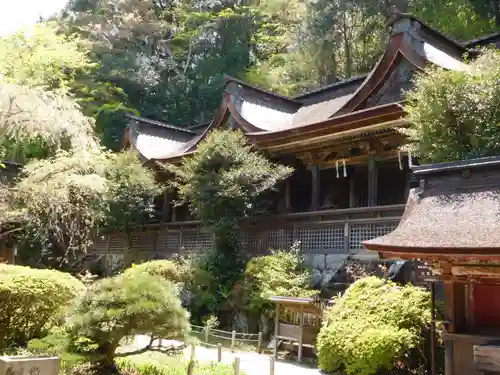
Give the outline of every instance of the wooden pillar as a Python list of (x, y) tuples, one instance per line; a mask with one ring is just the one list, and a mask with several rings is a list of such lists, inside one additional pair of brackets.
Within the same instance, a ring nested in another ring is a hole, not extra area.
[(314, 210), (318, 209), (320, 204), (319, 199), (320, 201), (320, 170), (319, 165), (315, 164), (311, 166), (312, 179), (311, 200), (311, 208)]
[(291, 198), (291, 184), (290, 179), (287, 179), (285, 183), (285, 208), (287, 212), (291, 212), (292, 211)]
[(300, 331), (299, 336), (298, 355), (298, 362), (301, 362), (302, 358), (303, 342), (304, 319), (303, 305), (300, 305), (300, 315), (299, 319), (300, 319), (299, 323)]
[(278, 357), (277, 356), (278, 341), (279, 331), (279, 322), (280, 310), (280, 306), (279, 302), (276, 303), (275, 322), (275, 326), (274, 345), (274, 358)]
[[(456, 296), (455, 291), (455, 284), (451, 282), (447, 282), (444, 287), (445, 291), (445, 321), (447, 322), (445, 325), (445, 331), (448, 333), (455, 333), (455, 302)], [(454, 375), (454, 355), (453, 340), (444, 340), (445, 352), (445, 375)]]
[(368, 206), (376, 206), (378, 202), (377, 192), (378, 186), (378, 179), (377, 166), (374, 157), (371, 157), (368, 162)]
[(162, 222), (164, 222), (168, 221), (169, 208), (168, 195), (168, 191), (166, 188), (163, 195), (163, 199), (162, 218)]
[(351, 173), (349, 175), (349, 207), (352, 208), (356, 207), (357, 205), (356, 193), (356, 189), (354, 175), (355, 174)]

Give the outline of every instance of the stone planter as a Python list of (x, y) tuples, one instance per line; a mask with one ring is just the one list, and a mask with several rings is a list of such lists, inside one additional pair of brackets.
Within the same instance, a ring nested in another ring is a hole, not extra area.
[(0, 375), (58, 375), (60, 368), (60, 357), (47, 357), (25, 356), (16, 356), (12, 357), (4, 356), (0, 358)]

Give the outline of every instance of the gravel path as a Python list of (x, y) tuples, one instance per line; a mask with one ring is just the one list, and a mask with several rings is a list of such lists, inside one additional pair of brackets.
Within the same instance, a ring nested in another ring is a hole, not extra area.
[[(267, 355), (261, 355), (256, 353), (242, 352), (237, 352), (233, 353), (228, 350), (223, 350), (222, 355), (222, 362), (230, 364), (234, 362), (234, 357), (237, 356), (240, 358), (240, 369), (248, 375), (268, 375), (270, 372), (270, 357)], [(275, 375), (318, 375), (323, 374), (320, 370), (302, 365), (296, 362), (279, 360), (275, 362)], [(217, 349), (197, 346), (195, 350), (196, 360), (203, 362), (217, 361)], [(149, 343), (149, 338), (146, 336), (136, 336), (133, 346), (137, 348), (143, 347)], [(162, 340), (162, 346), (178, 345), (182, 345), (182, 342)], [(188, 360), (190, 357), (191, 347), (184, 349), (184, 355)]]

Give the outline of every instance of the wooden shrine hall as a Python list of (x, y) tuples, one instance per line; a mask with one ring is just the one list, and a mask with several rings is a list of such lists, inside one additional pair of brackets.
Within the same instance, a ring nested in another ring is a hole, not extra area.
[[(410, 166), (417, 161), (399, 149), (407, 140), (400, 130), (408, 124), (404, 107), (404, 90), (410, 89), (412, 77), (428, 65), (436, 65), (446, 69), (461, 70), (467, 68), (463, 55), (478, 56), (480, 47), (492, 44), (500, 45), (500, 33), (463, 44), (452, 40), (410, 15), (400, 14), (391, 23), (386, 50), (370, 72), (296, 97), (286, 97), (262, 90), (231, 77), (226, 77), (226, 89), (218, 111), (210, 123), (190, 128), (176, 126), (131, 115), (124, 137), (125, 146), (137, 149), (146, 167), (154, 168), (159, 179), (166, 179), (161, 164), (178, 162), (196, 151), (197, 146), (213, 129), (224, 128), (241, 130), (253, 145), (274, 160), (294, 167), (294, 174), (275, 191), (267, 193), (256, 217), (249, 217), (242, 222), (241, 244), (248, 253), (262, 253), (271, 248), (286, 248), (298, 239), (305, 254), (323, 254), (317, 259), (321, 267), (332, 269), (348, 257), (363, 259), (372, 255), (360, 245), (363, 241), (388, 233), (396, 227), (403, 211), (410, 182)], [(124, 246), (142, 251), (145, 258), (163, 257), (181, 250), (203, 250), (212, 247), (212, 238), (189, 213), (187, 207), (174, 207), (175, 191), (168, 191), (158, 199), (156, 221), (126, 236), (116, 232), (95, 243), (94, 253), (113, 258), (118, 263)]]

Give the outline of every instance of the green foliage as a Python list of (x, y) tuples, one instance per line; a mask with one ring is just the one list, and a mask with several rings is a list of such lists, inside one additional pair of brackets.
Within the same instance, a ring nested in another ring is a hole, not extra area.
[[(143, 354), (124, 359), (119, 359), (117, 362), (120, 372), (124, 370), (128, 370), (127, 372), (137, 371), (140, 375), (185, 375), (187, 371), (188, 362), (175, 356), (169, 356), (164, 354), (152, 352), (148, 352)], [(193, 373), (198, 375), (233, 375), (233, 370), (231, 365), (219, 363), (210, 363), (196, 362), (195, 368)]]
[(500, 113), (498, 109), (500, 105), (500, 51), (487, 51), (476, 60), (469, 64), (467, 69), (460, 71), (446, 70), (430, 66), (425, 72), (417, 77), (414, 88), (407, 94), (408, 103), (405, 108), (409, 114), (410, 127), (402, 131), (410, 137), (411, 145), (424, 162), (442, 162), (496, 155), (500, 154)]
[(73, 37), (58, 33), (58, 27), (54, 22), (48, 23), (39, 23), (31, 29), (27, 29), (4, 37), (0, 37), (0, 76), (7, 82), (25, 86), (42, 88), (51, 90), (58, 89), (66, 89), (72, 84), (78, 71), (90, 68), (91, 64), (87, 54), (81, 50), (79, 41)]
[(64, 327), (53, 327), (47, 336), (41, 338), (33, 339), (28, 342), (27, 349), (31, 355), (46, 356), (59, 356), (61, 359), (61, 368), (63, 372), (73, 368), (78, 365), (85, 362), (85, 356), (80, 355), (68, 352), (68, 348), (71, 346), (69, 336)]
[(119, 104), (105, 104), (99, 107), (95, 115), (96, 123), (96, 131), (100, 134), (101, 144), (105, 147), (117, 152), (123, 148), (123, 137), (125, 129), (128, 123), (128, 119), (126, 118), (126, 114), (140, 115), (137, 111), (131, 108), (126, 107), (121, 103)]
[(258, 313), (270, 313), (273, 305), (269, 300), (270, 297), (275, 296), (302, 297), (314, 297), (318, 292), (308, 288), (309, 271), (302, 267), (302, 261), (298, 244), (291, 247), (291, 249), (286, 251), (282, 250), (274, 251), (269, 255), (252, 258), (247, 264), (241, 288), (246, 290), (247, 307)]
[(77, 305), (69, 323), (69, 329), (73, 350), (89, 356), (91, 360), (105, 366), (112, 365), (117, 354), (116, 350), (124, 338), (137, 335), (149, 335), (152, 339), (163, 338), (176, 338), (183, 337), (188, 331), (188, 313), (183, 309), (175, 287), (167, 280), (144, 273), (131, 273), (101, 280), (92, 285)]
[(201, 221), (205, 227), (212, 229), (215, 237), (215, 249), (210, 253), (204, 268), (214, 278), (214, 285), (217, 289), (212, 292), (217, 299), (231, 291), (233, 283), (239, 278), (244, 266), (245, 259), (239, 251), (238, 232), (240, 219), (251, 212), (252, 206), (261, 193), (272, 188), (279, 182), (291, 174), (291, 168), (272, 163), (252, 148), (242, 133), (229, 130), (223, 131), (215, 130), (199, 146), (196, 153), (192, 157), (183, 159), (180, 166), (169, 165), (168, 170), (173, 173), (175, 178), (172, 184), (177, 190), (181, 200), (188, 203), (191, 210)]
[(148, 219), (153, 210), (153, 199), (160, 192), (160, 188), (155, 182), (153, 172), (142, 167), (137, 155), (129, 151), (117, 154), (113, 154), (98, 149), (69, 152), (60, 152), (53, 158), (31, 162), (23, 170), (23, 175), (17, 184), (12, 203), (12, 210), (20, 212), (24, 218), (23, 233), (28, 246), (20, 250), (20, 255), (42, 261), (53, 266), (63, 267), (76, 256), (83, 253), (91, 246), (93, 238), (102, 227), (124, 227), (138, 224)]
[(174, 282), (180, 282), (184, 280), (185, 276), (181, 274), (181, 271), (176, 263), (168, 260), (154, 260), (135, 265), (134, 263), (131, 268), (130, 268), (125, 271), (125, 275), (130, 275), (137, 272), (144, 273), (148, 274), (152, 276), (156, 276), (169, 281)]
[(181, 166), (168, 166), (169, 170), (174, 173), (175, 179), (173, 186), (178, 189), (179, 195), (181, 200), (188, 203), (193, 213), (207, 226), (215, 230), (227, 228), (231, 229), (237, 226), (236, 220), (244, 216), (251, 210), (251, 206), (262, 192), (273, 188), (277, 183), (291, 175), (293, 169), (272, 163), (259, 153), (253, 149), (241, 132), (228, 130), (214, 130), (199, 146), (196, 153), (192, 157), (183, 159)]
[(138, 225), (149, 220), (154, 211), (154, 198), (161, 194), (163, 187), (156, 183), (154, 171), (143, 166), (137, 154), (132, 151), (124, 151), (120, 153), (108, 153), (105, 173), (105, 177), (107, 181), (107, 202), (108, 208), (106, 224), (107, 228), (125, 228), (132, 225)]
[(449, 35), (460, 41), (468, 41), (484, 35), (490, 34), (498, 30), (498, 26), (495, 22), (495, 18), (481, 13), (476, 4), (484, 0), (447, 0), (438, 2), (431, 0), (420, 0), (415, 2), (412, 11), (414, 15), (424, 20), (430, 25), (446, 35)]
[(32, 269), (28, 267), (0, 264), (0, 351), (15, 345), (23, 345), (33, 338), (40, 337), (49, 330), (52, 326), (60, 324), (74, 298), (84, 291), (84, 287), (82, 283), (68, 274), (53, 270)]
[(392, 369), (399, 363), (405, 363), (405, 357), (413, 350), (417, 350), (423, 341), (422, 329), (430, 324), (431, 316), (430, 307), (431, 303), (429, 293), (417, 287), (410, 285), (401, 287), (391, 282), (374, 277), (368, 277), (357, 281), (348, 289), (344, 295), (336, 300), (333, 306), (325, 314), (323, 325), (318, 336), (317, 342), (319, 365), (322, 369), (332, 372), (344, 370), (351, 375), (367, 375), (376, 374), (378, 370), (387, 369)]
[(32, 88), (6, 83), (0, 75), (0, 145), (3, 154), (13, 160), (25, 162), (28, 157), (45, 157), (52, 156), (60, 150), (77, 149), (88, 147), (94, 145), (93, 128), (93, 121), (82, 114), (79, 107), (74, 100), (67, 96), (46, 91), (40, 88)]

